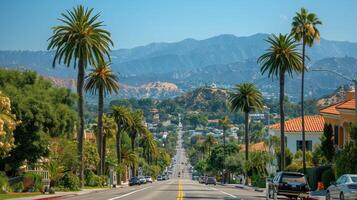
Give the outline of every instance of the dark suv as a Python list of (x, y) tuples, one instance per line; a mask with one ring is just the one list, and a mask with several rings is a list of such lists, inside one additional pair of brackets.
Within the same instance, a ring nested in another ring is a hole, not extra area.
[(132, 177), (129, 181), (129, 186), (136, 185), (141, 185), (140, 179), (137, 177)]
[(289, 198), (295, 198), (299, 197), (301, 199), (308, 199), (310, 189), (304, 174), (296, 172), (278, 172), (277, 174), (272, 181), (268, 182), (267, 198), (274, 198), (274, 192), (278, 193), (276, 194), (285, 196)]

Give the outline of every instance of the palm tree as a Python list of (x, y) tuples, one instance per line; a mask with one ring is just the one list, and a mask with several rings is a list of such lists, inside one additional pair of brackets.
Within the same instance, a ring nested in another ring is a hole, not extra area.
[(279, 96), (280, 109), (281, 142), (281, 155), (280, 170), (284, 170), (285, 166), (285, 128), (284, 123), (285, 119), (284, 106), (284, 102), (285, 74), (288, 73), (291, 77), (294, 72), (301, 72), (303, 68), (302, 67), (302, 57), (301, 53), (297, 49), (298, 45), (290, 35), (284, 35), (280, 34), (277, 36), (273, 34), (266, 40), (270, 45), (270, 47), (267, 52), (258, 58), (258, 62), (261, 66), (261, 71), (263, 75), (266, 71), (269, 77), (279, 77), (280, 97)]
[(103, 149), (102, 153), (103, 157), (103, 170), (105, 173), (106, 165), (105, 167), (106, 153), (106, 149), (107, 139), (109, 139), (114, 138), (118, 128), (117, 129), (117, 124), (116, 124), (114, 119), (105, 115), (103, 115)]
[(244, 112), (245, 116), (245, 160), (248, 161), (248, 157), (249, 135), (249, 113), (252, 112), (258, 111), (263, 109), (263, 98), (261, 92), (256, 88), (254, 84), (250, 83), (242, 83), (244, 84), (236, 85), (235, 90), (234, 92), (230, 94), (229, 98), (229, 102), (231, 110), (235, 112), (239, 111)]
[[(142, 135), (145, 131), (146, 128), (143, 123), (143, 112), (138, 110), (131, 113), (132, 119), (132, 123), (130, 127), (129, 126), (129, 131), (128, 131), (130, 139), (131, 139), (131, 148), (134, 153), (135, 151), (135, 141), (138, 136), (138, 135)], [(135, 175), (136, 173), (135, 166), (132, 166), (132, 175)]]
[(90, 93), (95, 95), (98, 91), (98, 109), (97, 132), (97, 136), (98, 152), (100, 156), (99, 173), (101, 176), (103, 173), (105, 160), (104, 156), (103, 139), (103, 127), (104, 99), (105, 95), (115, 93), (117, 94), (119, 90), (118, 78), (112, 71), (108, 63), (104, 62), (100, 62), (94, 66), (96, 67), (90, 70), (92, 71), (86, 77), (85, 90), (90, 92)]
[[(113, 112), (112, 114), (117, 125), (116, 142), (117, 160), (119, 167), (122, 163), (122, 152), (121, 147), (122, 141), (121, 143), (122, 137), (122, 132), (129, 130), (129, 129), (132, 125), (133, 121), (130, 110), (128, 108), (121, 106), (113, 106), (112, 108)], [(121, 185), (121, 175), (119, 172), (118, 175), (119, 185)]]
[(81, 184), (83, 187), (84, 170), (83, 149), (84, 127), (85, 129), (84, 120), (84, 103), (83, 88), (85, 73), (85, 68), (89, 65), (93, 65), (104, 60), (105, 55), (109, 60), (110, 45), (114, 46), (110, 38), (110, 33), (102, 28), (103, 24), (100, 20), (98, 23), (99, 14), (92, 16), (93, 9), (86, 9), (82, 6), (79, 6), (70, 11), (61, 14), (63, 18), (59, 20), (64, 24), (53, 27), (53, 35), (48, 39), (49, 41), (48, 50), (56, 49), (53, 60), (53, 67), (55, 67), (56, 62), (63, 63), (68, 67), (72, 64), (78, 68), (77, 81), (78, 105), (78, 109), (79, 125), (77, 135), (77, 145), (80, 164), (80, 176)]
[(217, 143), (217, 142), (213, 134), (208, 134), (204, 142), (205, 146), (207, 146), (208, 150), (209, 157), (211, 154), (211, 147)]
[(302, 42), (302, 63), (303, 69), (301, 73), (301, 110), (302, 132), (302, 138), (303, 146), (302, 144), (303, 160), (303, 169), (306, 174), (306, 152), (305, 131), (304, 107), (304, 76), (306, 68), (305, 65), (305, 53), (306, 55), (305, 48), (307, 44), (311, 48), (316, 40), (317, 42), (320, 38), (320, 33), (316, 26), (322, 24), (317, 15), (313, 13), (309, 13), (305, 8), (301, 8), (300, 12), (297, 12), (295, 17), (293, 18), (291, 34), (293, 35), (296, 40)]
[[(223, 117), (223, 118), (219, 120), (219, 123), (223, 130), (223, 146), (224, 158), (227, 156), (225, 156), (226, 154), (226, 131), (231, 127), (231, 123), (230, 119), (226, 116)], [(225, 184), (226, 180), (226, 174), (225, 167), (223, 167), (223, 172), (224, 170), (223, 177), (223, 181)], [(223, 164), (225, 161), (224, 159)]]
[(143, 155), (147, 162), (150, 163), (154, 160), (152, 159), (156, 157), (158, 152), (157, 148), (157, 144), (153, 135), (148, 129), (145, 129), (143, 136), (140, 139), (140, 144), (139, 144), (143, 149)]

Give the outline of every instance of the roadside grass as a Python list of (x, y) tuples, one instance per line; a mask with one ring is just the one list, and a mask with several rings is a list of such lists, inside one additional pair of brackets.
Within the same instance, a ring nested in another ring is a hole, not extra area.
[(111, 188), (108, 186), (84, 186), (83, 190), (84, 189), (102, 189), (103, 187), (103, 189), (107, 188)]
[(33, 192), (35, 193), (14, 193), (0, 194), (0, 200), (10, 199), (17, 198), (28, 197), (41, 195), (43, 193), (37, 192)]

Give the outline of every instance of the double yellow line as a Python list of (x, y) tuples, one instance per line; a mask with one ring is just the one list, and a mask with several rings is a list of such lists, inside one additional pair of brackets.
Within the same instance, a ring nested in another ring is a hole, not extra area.
[(178, 193), (177, 200), (183, 200), (183, 188), (182, 183), (180, 178), (179, 180), (178, 189)]

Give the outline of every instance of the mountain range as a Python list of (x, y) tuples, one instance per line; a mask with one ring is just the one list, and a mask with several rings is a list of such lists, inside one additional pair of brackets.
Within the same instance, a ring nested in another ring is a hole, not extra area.
[[(235, 84), (248, 81), (256, 83), (261, 90), (268, 96), (276, 97), (278, 83), (265, 75), (261, 75), (256, 59), (269, 47), (265, 39), (270, 35), (260, 33), (251, 36), (241, 37), (225, 34), (202, 40), (188, 39), (173, 43), (153, 43), (143, 46), (127, 49), (113, 50), (111, 54), (113, 72), (120, 73), (120, 82), (131, 87), (141, 87), (151, 83), (149, 89), (158, 82), (166, 82), (178, 85), (176, 91), (187, 91), (202, 86), (214, 84), (220, 87), (231, 87)], [(307, 52), (310, 59), (308, 63), (310, 69), (319, 68), (331, 69), (350, 76), (357, 77), (357, 43), (326, 40), (322, 38), (320, 42), (316, 43), (312, 48), (308, 48)], [(54, 77), (58, 79), (74, 79), (76, 74), (74, 66), (67, 67), (59, 65), (54, 68), (52, 66), (53, 52), (47, 51), (0, 51), (0, 66), (10, 68), (27, 69), (34, 70), (45, 76)], [(344, 80), (337, 78), (333, 75), (320, 72), (307, 72), (306, 81), (307, 97), (315, 98), (334, 91), (338, 86), (348, 83)], [(287, 85), (287, 95), (296, 100), (299, 95), (299, 76), (295, 75), (294, 79), (289, 79)], [(179, 94), (168, 89), (169, 94), (165, 92), (159, 94), (154, 98), (167, 98)], [(146, 89), (144, 94), (131, 95), (137, 98), (150, 96)], [(123, 96), (130, 98), (130, 91)]]

